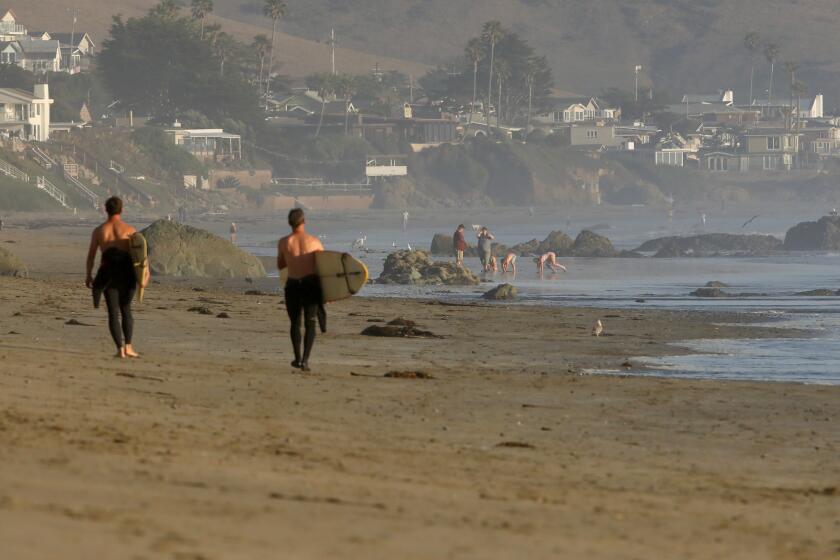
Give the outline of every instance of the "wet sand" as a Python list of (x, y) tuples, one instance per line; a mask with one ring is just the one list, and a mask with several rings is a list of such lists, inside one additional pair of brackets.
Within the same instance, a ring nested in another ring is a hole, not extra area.
[[(0, 240), (31, 265), (32, 280), (0, 279), (0, 541), (7, 558), (521, 558), (828, 558), (840, 551), (840, 438), (837, 387), (581, 375), (588, 367), (619, 369), (629, 356), (674, 353), (668, 343), (688, 338), (777, 335), (748, 325), (721, 327), (713, 323), (738, 317), (634, 310), (547, 309), (509, 305), (449, 305), (436, 302), (355, 298), (329, 306), (331, 332), (318, 338), (311, 375), (292, 371), (282, 300), (278, 295), (243, 295), (246, 288), (272, 292), (272, 283), (163, 281), (152, 286), (136, 312), (136, 344), (142, 360), (113, 360), (104, 310), (94, 310), (81, 283), (86, 234), (79, 228), (4, 231)], [(389, 339), (360, 336), (364, 327), (397, 317), (410, 318), (443, 339)], [(422, 371), (435, 379), (384, 378), (389, 371)], [(595, 318), (603, 318), (609, 337), (593, 338), (588, 332)], [(207, 316), (189, 309), (206, 306)]]

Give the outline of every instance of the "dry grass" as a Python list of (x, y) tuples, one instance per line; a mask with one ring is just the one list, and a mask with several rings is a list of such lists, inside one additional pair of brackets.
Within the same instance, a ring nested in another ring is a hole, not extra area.
[[(70, 31), (72, 24), (71, 8), (75, 6), (79, 11), (77, 28), (91, 33), (98, 47), (107, 36), (112, 18), (116, 13), (127, 17), (141, 15), (155, 4), (157, 0), (120, 0), (104, 3), (99, 0), (6, 0), (4, 7), (13, 9), (19, 20), (31, 30)], [(279, 72), (294, 76), (302, 76), (313, 72), (329, 70), (330, 64), (329, 47), (325, 44), (278, 32), (277, 40), (278, 48)], [(336, 55), (342, 71), (357, 73), (368, 73), (377, 63), (385, 70), (393, 69), (417, 76), (424, 74), (428, 66), (423, 64), (341, 48)], [(271, 30), (268, 21), (245, 22), (219, 17), (210, 17), (242, 41), (249, 42), (256, 34), (264, 33), (270, 36)]]

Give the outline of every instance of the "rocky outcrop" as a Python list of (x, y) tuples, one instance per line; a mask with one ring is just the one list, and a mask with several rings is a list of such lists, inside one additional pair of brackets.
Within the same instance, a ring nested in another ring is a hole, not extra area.
[[(455, 256), (453, 234), (436, 233), (433, 237), (430, 248), (430, 254), (436, 256)], [(467, 247), (464, 252), (465, 257), (474, 257), (478, 255), (477, 248), (473, 245), (467, 243)]]
[(796, 293), (795, 295), (799, 296), (814, 297), (833, 297), (840, 296), (840, 290), (822, 289), (813, 289), (815, 290), (810, 290)]
[(840, 216), (826, 216), (815, 222), (802, 222), (787, 231), (783, 247), (788, 250), (832, 251), (840, 250)]
[(608, 238), (588, 230), (583, 230), (576, 238), (570, 252), (570, 256), (579, 257), (616, 257), (619, 253)]
[(536, 239), (513, 246), (510, 250), (521, 256), (526, 256), (534, 254), (540, 254), (548, 252), (554, 252), (560, 256), (565, 256), (570, 253), (574, 245), (574, 241), (566, 234), (561, 231), (552, 231), (544, 240), (540, 241)]
[(23, 278), (28, 277), (28, 272), (27, 268), (23, 262), (11, 252), (0, 246), (0, 276), (7, 276)]
[(433, 262), (425, 251), (412, 251), (404, 250), (389, 254), (384, 263), (383, 271), (376, 282), (380, 284), (446, 285), (479, 285), (479, 279), (467, 268), (451, 262)]
[(507, 283), (499, 285), (483, 294), (484, 299), (500, 301), (501, 300), (511, 300), (516, 299), (518, 292), (516, 287)]
[(728, 297), (731, 295), (716, 287), (701, 287), (690, 293), (691, 296), (709, 298), (723, 298)]
[(771, 254), (782, 250), (782, 242), (775, 237), (767, 235), (743, 235), (715, 233), (683, 237), (674, 236), (659, 238), (647, 241), (634, 251), (645, 253), (654, 253), (656, 258), (731, 256), (759, 256)]
[(265, 268), (259, 259), (235, 246), (228, 241), (203, 230), (165, 220), (159, 220), (142, 231), (148, 243), (151, 274), (166, 276), (224, 278), (250, 277), (255, 278), (266, 276)]

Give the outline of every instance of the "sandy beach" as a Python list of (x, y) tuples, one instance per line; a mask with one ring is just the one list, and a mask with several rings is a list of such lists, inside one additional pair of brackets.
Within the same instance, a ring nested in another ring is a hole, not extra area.
[[(4, 230), (0, 241), (30, 265), (31, 279), (0, 278), (0, 540), (4, 558), (252, 559), (257, 558), (635, 558), (819, 559), (840, 555), (840, 388), (813, 385), (682, 380), (582, 373), (590, 368), (623, 369), (629, 357), (674, 354), (671, 343), (694, 338), (784, 336), (784, 332), (749, 325), (717, 326), (740, 318), (719, 314), (475, 304), (359, 297), (330, 305), (329, 332), (317, 340), (312, 374), (297, 373), (289, 367), (288, 323), (275, 281), (157, 281), (135, 309), (137, 360), (114, 360), (104, 310), (93, 310), (82, 276), (88, 229), (66, 227)], [(363, 328), (399, 317), (410, 319), (439, 337), (400, 339), (361, 336)], [(596, 318), (603, 319), (608, 336), (593, 338), (588, 331)], [(387, 372), (421, 372), (431, 379), (384, 377)]]

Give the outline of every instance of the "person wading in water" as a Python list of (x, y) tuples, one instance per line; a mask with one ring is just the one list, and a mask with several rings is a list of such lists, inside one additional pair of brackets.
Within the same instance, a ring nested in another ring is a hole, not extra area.
[[(111, 197), (105, 203), (105, 208), (108, 218), (105, 222), (93, 230), (86, 263), (86, 286), (93, 290), (94, 306), (98, 308), (100, 297), (104, 294), (107, 308), (109, 329), (117, 350), (116, 358), (139, 357), (132, 346), (133, 328), (133, 318), (131, 308), (131, 302), (134, 296), (137, 282), (131, 257), (129, 253), (129, 239), (137, 230), (121, 220), (123, 201), (117, 197)], [(97, 250), (101, 251), (100, 266), (95, 279), (92, 275)], [(149, 282), (148, 268), (143, 283), (144, 288)]]
[[(290, 334), (294, 355), (294, 360), (291, 365), (304, 371), (310, 371), (309, 360), (316, 335), (316, 322), (321, 304), (321, 288), (316, 266), (315, 253), (323, 251), (323, 245), (317, 237), (308, 234), (305, 230), (305, 217), (302, 209), (297, 208), (289, 211), (288, 220), (292, 233), (280, 240), (278, 246), (277, 265), (279, 270), (288, 269), (288, 279), (285, 286), (285, 299), (287, 311), (291, 323)], [(303, 314), (305, 331), (303, 341), (303, 352), (301, 352), (301, 314)]]

